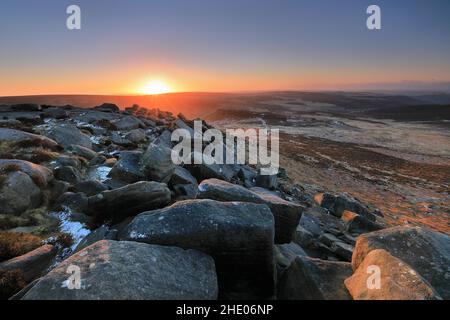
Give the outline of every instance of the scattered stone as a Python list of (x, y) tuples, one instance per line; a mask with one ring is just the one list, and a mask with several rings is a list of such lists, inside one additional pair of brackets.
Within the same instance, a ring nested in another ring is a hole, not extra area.
[(96, 180), (88, 180), (77, 183), (74, 188), (79, 192), (81, 192), (88, 196), (93, 196), (97, 194), (107, 190), (108, 189), (106, 185)]
[(88, 160), (92, 160), (93, 158), (97, 156), (97, 153), (91, 149), (83, 146), (77, 145), (71, 145), (69, 149), (73, 154), (80, 156)]
[(60, 107), (52, 107), (44, 110), (43, 114), (45, 118), (60, 119), (65, 119), (69, 117), (69, 112)]
[(243, 166), (239, 171), (237, 175), (243, 182), (245, 187), (250, 188), (255, 186), (256, 180), (256, 172), (247, 167)]
[(141, 181), (133, 184), (130, 184), (118, 189), (103, 191), (95, 196), (89, 197), (89, 212), (97, 218), (111, 220), (114, 222), (121, 222), (125, 217), (136, 215), (142, 212), (163, 207), (169, 203), (171, 199), (171, 195), (170, 191), (165, 184), (156, 182)]
[(197, 198), (198, 191), (198, 187), (196, 179), (191, 175), (189, 171), (181, 167), (176, 166), (174, 170), (168, 183), (168, 185), (171, 189), (175, 191), (175, 196), (178, 201), (182, 200), (193, 199)]
[(159, 145), (151, 143), (142, 157), (141, 164), (141, 169), (147, 178), (151, 180), (162, 182), (168, 182), (172, 173), (175, 169), (175, 166), (172, 161), (171, 156), (171, 149), (163, 145)]
[[(363, 216), (356, 214), (351, 218), (349, 218), (347, 213), (346, 217), (348, 220), (347, 219), (346, 227), (347, 231), (351, 234), (358, 235), (365, 233), (366, 233), (383, 229), (383, 226), (366, 218)], [(344, 211), (345, 212), (343, 213), (348, 212), (350, 211)]]
[(119, 113), (120, 109), (119, 108), (116, 104), (108, 103), (102, 103), (104, 104), (94, 107), (94, 110), (105, 112), (118, 113)]
[(131, 142), (131, 141), (123, 137), (120, 133), (116, 132), (113, 132), (111, 136), (111, 141), (116, 145), (121, 146), (126, 148), (131, 147), (135, 144)]
[(326, 261), (302, 256), (297, 256), (283, 275), (278, 284), (278, 299), (287, 300), (352, 300), (344, 284), (344, 280), (352, 274), (351, 263)]
[[(133, 242), (120, 242), (109, 240), (102, 240), (90, 246), (70, 257), (37, 282), (23, 297), (24, 300), (165, 300), (209, 300), (216, 299), (218, 294), (217, 280), (213, 258), (194, 250), (184, 250), (179, 248), (144, 244)], [(69, 290), (68, 285), (68, 275), (67, 271), (71, 265), (79, 267), (82, 275), (81, 282), (81, 290)]]
[(137, 118), (133, 116), (125, 116), (127, 117), (123, 117), (118, 120), (113, 122), (113, 125), (120, 131), (129, 131), (135, 129), (144, 128), (146, 127), (144, 123), (140, 120)]
[(51, 127), (45, 134), (56, 141), (65, 148), (69, 148), (73, 145), (77, 145), (91, 149), (92, 149), (92, 142), (89, 136), (81, 132), (76, 126), (69, 124), (63, 124), (57, 125)]
[(55, 168), (56, 170), (56, 167), (65, 166), (73, 167), (79, 169), (81, 169), (81, 161), (77, 158), (73, 156), (64, 155), (60, 155), (54, 160)]
[(146, 139), (146, 134), (145, 130), (141, 129), (133, 129), (135, 130), (131, 130), (128, 134), (125, 135), (125, 139), (129, 140), (130, 141), (135, 144), (137, 144), (145, 141)]
[(286, 269), (290, 266), (297, 256), (307, 256), (307, 254), (300, 246), (295, 243), (290, 243), (288, 244), (274, 245), (274, 254), (277, 270), (277, 279), (281, 279), (282, 275)]
[(11, 105), (11, 110), (18, 111), (41, 111), (42, 109), (40, 105), (31, 103), (21, 103), (23, 104), (19, 104)]
[(33, 146), (36, 147), (44, 147), (55, 151), (58, 147), (58, 143), (55, 141), (44, 136), (30, 133), (18, 130), (6, 128), (0, 128), (0, 141), (5, 142), (16, 143), (16, 145), (21, 145), (25, 147)]
[(260, 174), (256, 176), (255, 181), (256, 186), (268, 189), (275, 189), (278, 185), (277, 179), (277, 175), (262, 175)]
[(88, 208), (88, 198), (84, 193), (80, 192), (76, 193), (70, 192), (65, 192), (56, 202), (54, 206), (54, 207), (59, 209), (64, 208), (69, 208), (75, 211), (80, 212), (86, 212)]
[(133, 183), (145, 180), (145, 176), (140, 169), (140, 163), (143, 153), (138, 151), (131, 151), (127, 152), (121, 152), (119, 162), (118, 160), (109, 173), (107, 177), (129, 183)]
[(104, 240), (116, 240), (118, 231), (113, 229), (111, 229), (107, 226), (106, 225), (102, 225), (102, 226), (98, 228), (81, 240), (74, 251), (75, 252), (76, 252), (80, 251), (89, 246), (99, 241)]
[(62, 167), (57, 167), (54, 172), (55, 178), (59, 179), (59, 180), (67, 182), (75, 185), (76, 184), (80, 182), (81, 182), (81, 176), (77, 169), (73, 167), (69, 166), (64, 166)]

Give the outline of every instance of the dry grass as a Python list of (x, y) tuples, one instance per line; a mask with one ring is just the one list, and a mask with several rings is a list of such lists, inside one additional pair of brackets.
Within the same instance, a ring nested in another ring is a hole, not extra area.
[(40, 163), (48, 161), (51, 161), (55, 159), (59, 156), (59, 153), (51, 151), (47, 149), (41, 148), (36, 148), (30, 158), (30, 161), (34, 163)]
[(26, 282), (22, 273), (20, 270), (0, 270), (0, 300), (6, 300), (21, 290), (26, 286)]
[(0, 261), (4, 261), (27, 253), (41, 246), (42, 244), (42, 240), (40, 237), (25, 233), (1, 232), (0, 235)]
[(21, 171), (21, 166), (15, 163), (6, 163), (8, 164), (4, 164), (0, 169), (0, 173), (5, 174), (7, 174), (13, 172)]

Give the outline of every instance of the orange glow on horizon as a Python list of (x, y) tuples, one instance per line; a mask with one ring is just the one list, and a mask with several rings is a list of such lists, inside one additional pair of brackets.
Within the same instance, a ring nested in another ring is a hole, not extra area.
[(137, 91), (141, 94), (146, 95), (156, 95), (174, 92), (174, 91), (164, 80), (156, 79), (147, 83)]

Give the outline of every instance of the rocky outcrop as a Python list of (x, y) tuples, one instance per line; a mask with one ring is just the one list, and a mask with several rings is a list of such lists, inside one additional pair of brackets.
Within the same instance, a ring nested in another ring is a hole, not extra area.
[(420, 227), (395, 227), (362, 235), (357, 240), (352, 260), (353, 269), (357, 270), (371, 251), (378, 249), (384, 249), (391, 255), (396, 258), (401, 260), (426, 280), (443, 299), (450, 299), (450, 285), (448, 280), (450, 272), (449, 268), (450, 264), (450, 236), (439, 233)]
[(412, 268), (401, 260), (393, 256), (383, 249), (377, 249), (369, 252), (352, 276), (345, 280), (345, 284), (354, 300), (440, 300), (441, 298), (429, 284)]
[[(145, 244), (133, 242), (122, 242), (103, 240), (88, 247), (67, 259), (40, 280), (23, 296), (24, 300), (165, 300), (216, 299), (218, 294), (217, 281), (213, 259), (207, 255), (194, 250), (184, 250), (180, 248)], [(71, 275), (75, 276), (78, 271), (80, 278), (78, 290), (70, 290), (71, 286), (77, 287), (77, 283)]]
[(154, 244), (177, 246), (187, 249), (196, 249), (211, 255), (215, 259), (219, 280), (221, 298), (269, 298), (273, 296), (274, 288), (273, 239), (274, 235), (272, 214), (267, 206), (263, 205), (239, 202), (219, 202), (211, 200), (188, 200), (179, 202), (169, 207), (140, 214), (119, 235), (119, 240), (136, 241)]
[(221, 201), (238, 201), (265, 204), (270, 208), (274, 216), (275, 222), (275, 243), (287, 243), (291, 242), (295, 230), (300, 220), (304, 208), (297, 204), (285, 200), (273, 194), (259, 191), (251, 191), (241, 186), (232, 184), (218, 179), (209, 179), (203, 181), (199, 186), (199, 191), (198, 198), (218, 200)]

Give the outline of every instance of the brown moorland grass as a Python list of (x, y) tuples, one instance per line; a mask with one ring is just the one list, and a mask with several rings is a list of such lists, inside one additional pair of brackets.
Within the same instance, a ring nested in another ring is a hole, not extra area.
[(25, 233), (5, 232), (0, 232), (0, 261), (4, 261), (27, 253), (41, 246), (42, 244), (42, 238), (29, 234)]
[(19, 270), (0, 270), (0, 300), (6, 300), (22, 289), (26, 286), (26, 282), (24, 278), (23, 273)]

